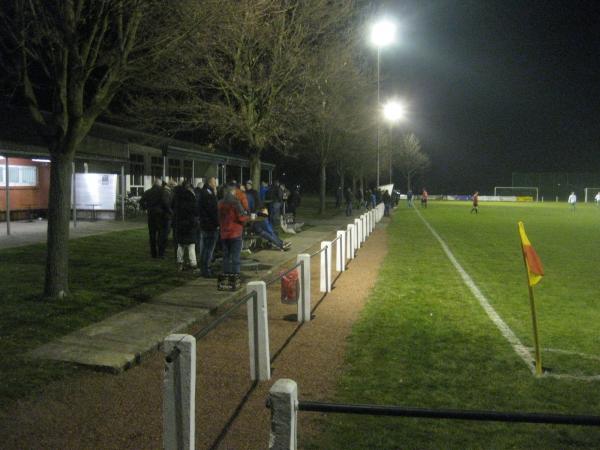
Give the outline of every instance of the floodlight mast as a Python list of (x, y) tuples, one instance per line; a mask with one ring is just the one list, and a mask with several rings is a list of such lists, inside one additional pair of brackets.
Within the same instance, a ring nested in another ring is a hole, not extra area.
[[(396, 33), (396, 25), (388, 19), (384, 18), (372, 25), (371, 32), (371, 42), (377, 49), (377, 102), (378, 108), (381, 108), (380, 95), (380, 65), (381, 49), (391, 44), (395, 41)], [(380, 184), (380, 121), (377, 117), (377, 168), (376, 181), (378, 187)]]
[(389, 167), (389, 183), (392, 184), (392, 141), (393, 133), (392, 129), (393, 125), (406, 119), (406, 103), (400, 100), (395, 99), (391, 99), (387, 101), (383, 108), (383, 115), (386, 120), (390, 125), (390, 144)]

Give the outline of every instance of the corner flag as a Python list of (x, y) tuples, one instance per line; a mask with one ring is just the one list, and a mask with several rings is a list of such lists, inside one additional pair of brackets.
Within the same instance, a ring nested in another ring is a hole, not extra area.
[(521, 240), (523, 254), (526, 264), (528, 275), (529, 285), (534, 286), (541, 281), (544, 274), (543, 267), (540, 259), (528, 238), (525, 231), (523, 222), (519, 221), (518, 223), (518, 227)]

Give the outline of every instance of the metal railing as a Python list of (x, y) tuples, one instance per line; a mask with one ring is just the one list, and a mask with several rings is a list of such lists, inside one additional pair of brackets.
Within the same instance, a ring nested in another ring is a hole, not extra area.
[[(270, 390), (266, 406), (271, 409), (271, 448), (296, 450), (297, 436), (297, 415), (296, 411), (351, 414), (379, 416), (406, 417), (430, 419), (438, 420), (442, 419), (476, 421), (490, 421), (512, 423), (554, 424), (576, 426), (600, 426), (600, 416), (526, 412), (510, 412), (475, 410), (442, 409), (419, 408), (399, 406), (388, 406), (364, 404), (341, 404), (306, 401), (298, 401), (298, 387), (295, 381), (288, 379), (280, 379), (274, 383)], [(297, 405), (297, 408), (290, 408), (289, 405)]]
[(298, 406), (298, 411), (336, 413), (366, 415), (439, 419), (447, 419), (477, 421), (490, 421), (520, 423), (534, 423), (591, 426), (600, 426), (600, 416), (586, 415), (576, 415), (545, 413), (505, 412), (478, 410), (435, 409), (393, 406), (386, 406), (363, 404), (339, 404), (308, 401), (299, 401)]

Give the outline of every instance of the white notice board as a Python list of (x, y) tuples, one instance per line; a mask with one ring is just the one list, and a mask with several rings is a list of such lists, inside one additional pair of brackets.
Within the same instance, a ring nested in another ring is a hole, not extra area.
[(81, 210), (107, 210), (114, 211), (115, 207), (117, 191), (117, 174), (111, 174), (83, 173), (77, 173), (75, 179), (75, 199), (76, 209)]

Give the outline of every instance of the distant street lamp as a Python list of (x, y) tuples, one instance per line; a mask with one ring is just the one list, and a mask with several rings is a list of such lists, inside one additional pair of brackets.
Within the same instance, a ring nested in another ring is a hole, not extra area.
[[(396, 25), (391, 21), (387, 19), (381, 19), (372, 26), (371, 31), (371, 42), (377, 49), (377, 100), (378, 108), (381, 108), (380, 95), (380, 59), (381, 49), (393, 43), (396, 37)], [(377, 124), (377, 173), (376, 177), (377, 187), (380, 183), (380, 122), (378, 117)]]
[(403, 101), (391, 99), (383, 107), (383, 115), (386, 120), (390, 125), (390, 145), (389, 168), (389, 183), (392, 184), (392, 129), (393, 125), (406, 119), (406, 112), (407, 110), (406, 105)]

